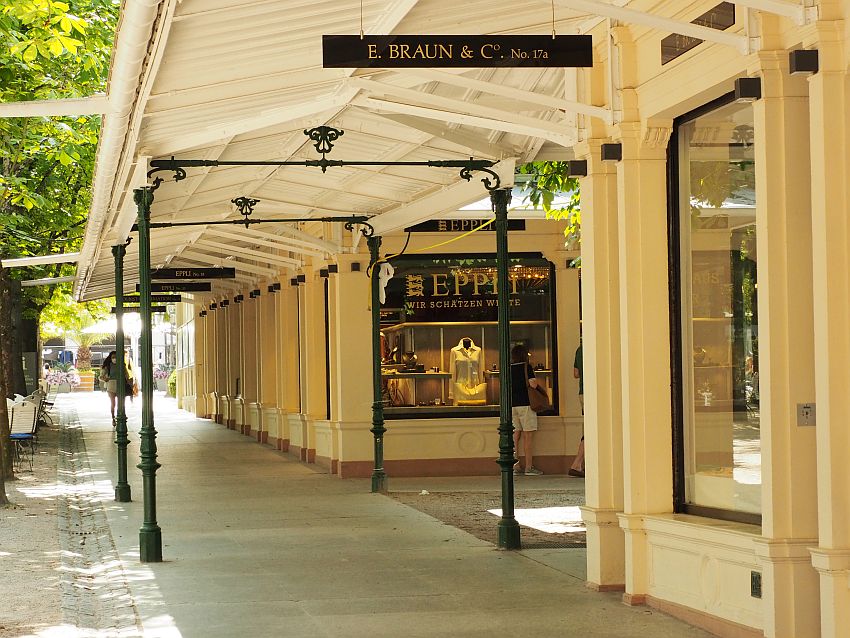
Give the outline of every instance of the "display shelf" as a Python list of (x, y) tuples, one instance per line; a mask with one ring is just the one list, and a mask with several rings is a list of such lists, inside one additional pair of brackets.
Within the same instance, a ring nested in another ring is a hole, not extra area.
[(447, 372), (398, 372), (386, 373), (382, 372), (382, 378), (386, 379), (399, 378), (411, 378), (416, 379), (435, 378), (451, 378), (451, 374)]
[[(554, 370), (548, 369), (533, 369), (534, 373), (547, 374), (552, 374)], [(484, 373), (486, 375), (498, 375), (500, 371), (496, 370), (485, 370)]]

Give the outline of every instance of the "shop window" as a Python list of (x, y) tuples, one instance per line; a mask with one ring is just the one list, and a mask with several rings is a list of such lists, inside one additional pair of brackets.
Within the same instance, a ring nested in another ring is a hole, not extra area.
[(677, 386), (675, 413), (677, 417), (677, 504), (680, 511), (756, 523), (761, 521), (761, 452), (759, 395), (758, 304), (753, 106), (724, 99), (694, 115), (677, 120), (671, 149), (674, 154), (670, 179), (676, 181), (673, 197), (679, 248), (670, 255), (674, 262), (674, 310), (678, 320), (674, 370)]
[[(382, 388), (386, 418), (433, 418), (447, 416), (489, 416), (498, 414), (500, 381), (497, 320), (496, 259), (489, 255), (472, 255), (463, 257), (399, 258), (393, 259), (394, 275), (387, 284), (386, 301), (381, 310)], [(554, 401), (553, 415), (557, 413), (557, 379), (554, 325), (554, 271), (550, 262), (538, 256), (512, 255), (509, 266), (511, 315), (511, 344), (526, 344), (537, 377)]]

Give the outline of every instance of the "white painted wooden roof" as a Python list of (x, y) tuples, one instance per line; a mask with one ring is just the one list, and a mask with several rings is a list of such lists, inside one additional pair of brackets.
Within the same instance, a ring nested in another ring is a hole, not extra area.
[[(124, 242), (136, 217), (131, 190), (146, 183), (147, 160), (171, 157), (228, 160), (291, 160), (319, 158), (302, 131), (324, 123), (345, 131), (330, 155), (331, 159), (387, 161), (475, 158), (500, 160), (500, 170), (510, 180), (515, 162), (531, 161), (545, 148), (548, 156), (569, 157), (576, 138), (575, 70), (520, 68), (452, 70), (367, 70), (322, 68), (322, 34), (357, 34), (362, 26), (360, 0), (125, 0), (108, 91), (113, 112), (106, 115), (96, 174), (94, 201), (80, 260), (76, 292), (84, 300), (114, 293), (112, 245)], [(179, 221), (239, 218), (231, 199), (244, 195), (259, 199), (255, 217), (290, 217), (369, 214), (382, 235), (423, 220), (448, 214), (487, 195), (477, 178), (462, 182), (458, 170), (415, 167), (330, 168), (325, 175), (319, 169), (296, 167), (218, 167), (189, 169), (185, 181), (164, 183), (155, 193), (152, 221)], [(340, 233), (310, 239), (324, 230), (316, 224), (294, 228), (282, 224), (245, 228), (240, 226), (158, 230), (153, 233), (152, 265), (235, 265), (246, 283), (297, 267), (305, 254), (328, 255), (346, 250)], [(362, 0), (362, 25), (367, 34), (550, 34), (551, 0)], [(585, 32), (601, 19), (587, 8), (588, 0), (556, 0), (556, 30), (561, 35)], [(132, 290), (136, 281), (136, 240), (127, 249), (125, 289)], [(614, 0), (605, 11), (629, 1)], [(262, 254), (278, 253), (277, 262)]]

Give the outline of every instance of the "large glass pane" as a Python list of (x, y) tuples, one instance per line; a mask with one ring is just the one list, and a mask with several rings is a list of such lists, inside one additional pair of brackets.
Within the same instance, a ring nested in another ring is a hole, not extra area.
[(679, 129), (681, 216), (683, 367), (684, 393), (686, 502), (698, 506), (760, 514), (761, 461), (759, 419), (757, 272), (753, 114), (751, 104), (731, 104), (693, 120)]

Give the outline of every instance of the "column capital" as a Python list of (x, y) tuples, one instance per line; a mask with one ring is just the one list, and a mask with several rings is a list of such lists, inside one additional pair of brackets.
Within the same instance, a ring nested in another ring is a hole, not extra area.
[(644, 121), (634, 121), (622, 122), (615, 126), (614, 138), (619, 140), (623, 145), (623, 161), (644, 159), (648, 160), (657, 159), (666, 160), (666, 150), (672, 131), (672, 120), (655, 118)]
[(813, 567), (821, 574), (829, 575), (838, 572), (850, 572), (850, 548), (845, 549), (811, 548), (810, 551)]

